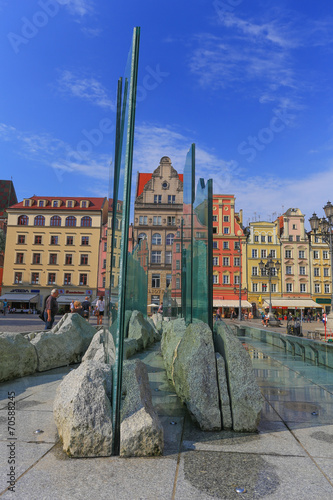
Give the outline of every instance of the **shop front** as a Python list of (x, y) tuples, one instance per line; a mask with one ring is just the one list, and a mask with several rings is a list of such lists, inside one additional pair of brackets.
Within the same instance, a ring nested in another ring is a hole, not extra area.
[[(278, 319), (283, 320), (287, 320), (288, 316), (291, 314), (294, 318), (298, 318), (304, 321), (308, 315), (313, 319), (315, 319), (317, 315), (322, 313), (322, 306), (311, 299), (272, 299), (272, 307), (273, 313)], [(264, 309), (269, 310), (269, 302), (265, 298), (263, 305)]]
[[(213, 306), (214, 314), (216, 314), (218, 310), (220, 310), (221, 318), (225, 318), (238, 317), (239, 309), (239, 300), (229, 299), (213, 299)], [(241, 302), (242, 313), (245, 317), (252, 309), (251, 303), (243, 299)]]
[(35, 291), (22, 289), (15, 289), (0, 296), (0, 301), (2, 304), (1, 308), (3, 312), (4, 304), (8, 303), (6, 308), (8, 313), (21, 313), (36, 314), (39, 308), (39, 299), (40, 295), (38, 290)]

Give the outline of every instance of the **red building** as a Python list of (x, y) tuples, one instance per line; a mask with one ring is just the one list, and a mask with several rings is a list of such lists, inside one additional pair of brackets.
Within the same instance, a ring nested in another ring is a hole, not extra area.
[(244, 289), (246, 281), (246, 272), (242, 272), (243, 264), (245, 265), (246, 259), (245, 241), (246, 237), (243, 230), (242, 221), (242, 210), (235, 212), (235, 199), (234, 195), (213, 195), (213, 308), (221, 308), (221, 312), (227, 316), (234, 310), (238, 311), (239, 305), (239, 291), (241, 287), (242, 303), (242, 308), (248, 308), (252, 306), (247, 302), (247, 293)]

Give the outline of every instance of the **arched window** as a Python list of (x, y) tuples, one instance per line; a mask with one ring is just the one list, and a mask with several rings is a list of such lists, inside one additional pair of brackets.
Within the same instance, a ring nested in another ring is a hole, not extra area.
[(53, 226), (61, 226), (61, 217), (57, 216), (52, 216), (50, 220), (50, 225)]
[(29, 220), (27, 215), (22, 215), (18, 217), (18, 225), (28, 225)]
[(155, 245), (161, 245), (162, 243), (162, 239), (160, 234), (158, 233), (154, 233), (152, 237), (152, 244)]
[(73, 216), (69, 216), (66, 218), (65, 225), (68, 226), (76, 226), (76, 218)]
[(92, 225), (92, 221), (91, 217), (87, 216), (85, 216), (81, 218), (81, 227), (91, 227)]
[(168, 235), (167, 233), (166, 241), (166, 245), (172, 245), (173, 243), (174, 238), (174, 234), (173, 233), (169, 233)]
[(147, 239), (147, 237), (146, 233), (140, 233), (138, 236), (138, 242), (140, 242), (140, 240)]
[(34, 221), (34, 225), (37, 226), (44, 226), (45, 224), (45, 217), (41, 215), (39, 215), (35, 217)]

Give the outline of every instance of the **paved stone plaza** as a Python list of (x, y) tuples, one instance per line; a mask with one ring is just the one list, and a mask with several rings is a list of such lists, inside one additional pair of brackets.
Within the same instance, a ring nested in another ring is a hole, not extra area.
[[(128, 458), (69, 459), (62, 450), (53, 419), (52, 408), (56, 388), (66, 373), (75, 366), (61, 368), (0, 384), (0, 497), (32, 500), (49, 499), (77, 499), (90, 498), (123, 500), (146, 499), (232, 499), (236, 498), (299, 499), (319, 498), (324, 500), (333, 498), (333, 371), (293, 359), (282, 351), (249, 339), (243, 339), (248, 345), (259, 384), (265, 400), (258, 434), (222, 432), (202, 432), (193, 425), (167, 380), (158, 344), (138, 356), (147, 364), (154, 405), (164, 426), (165, 436), (164, 456), (157, 458)], [(16, 480), (15, 493), (6, 490), (9, 470), (8, 454), (10, 438), (7, 425), (7, 396), (15, 391), (16, 406), (15, 411), (15, 450)], [(26, 331), (27, 323), (36, 319), (12, 318), (13, 327)], [(246, 488), (246, 493), (237, 493), (236, 488)], [(44, 431), (35, 435), (37, 429)]]

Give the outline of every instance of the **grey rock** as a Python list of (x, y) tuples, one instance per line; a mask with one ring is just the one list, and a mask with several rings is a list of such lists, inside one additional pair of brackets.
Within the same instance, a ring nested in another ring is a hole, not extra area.
[(61, 324), (59, 328), (48, 330), (39, 333), (31, 340), (31, 344), (35, 347), (38, 358), (38, 362), (37, 371), (43, 371), (81, 361), (82, 356), (86, 351), (96, 331), (87, 321), (78, 314), (74, 313), (67, 316)]
[(210, 431), (221, 430), (221, 417), (217, 379), (216, 363), (212, 333), (208, 325), (200, 321), (188, 326), (185, 333), (178, 346), (173, 365), (173, 375), (174, 383), (177, 394), (186, 405), (192, 417), (198, 424), (202, 430)]
[(125, 395), (121, 412), (120, 443), (120, 455), (124, 457), (137, 456), (148, 456), (161, 455), (163, 452), (164, 441), (163, 432), (163, 428), (154, 409), (152, 404), (151, 393), (146, 366), (139, 360), (124, 362), (123, 381), (123, 392)]
[(162, 330), (158, 330), (158, 329), (155, 324), (151, 318), (147, 318), (147, 322), (151, 325), (152, 331), (153, 329), (154, 339), (155, 341), (159, 341), (161, 340)]
[(255, 432), (259, 423), (261, 410), (263, 403), (263, 399), (256, 380), (249, 355), (238, 339), (222, 325), (218, 324), (216, 331), (216, 347), (225, 360), (227, 377), (229, 386), (229, 392), (231, 403), (233, 426), (233, 430), (239, 432)]
[(128, 328), (128, 339), (136, 339), (140, 350), (144, 349), (148, 346), (154, 343), (155, 338), (155, 334), (151, 324), (147, 322), (140, 311), (133, 311), (130, 320)]
[(173, 364), (177, 347), (185, 334), (186, 328), (185, 322), (183, 318), (172, 321), (163, 323), (163, 329), (161, 343), (161, 350), (168, 378), (170, 380), (173, 382)]
[(112, 449), (112, 426), (110, 396), (112, 375), (111, 366), (90, 360), (81, 364), (77, 369), (70, 372), (59, 385), (54, 402), (53, 413), (58, 432), (63, 444), (63, 449), (70, 457), (97, 457), (110, 456)]
[(89, 360), (93, 360), (98, 361), (103, 363), (107, 362), (106, 355), (106, 348), (108, 351), (108, 364), (113, 365), (115, 361), (115, 348), (113, 338), (106, 328), (102, 327), (97, 332), (94, 336), (85, 354), (82, 359), (82, 362)]
[(37, 355), (35, 350), (27, 338), (26, 338), (19, 333), (8, 333), (0, 333), (0, 382), (14, 378), (21, 377), (34, 373), (37, 368)]
[(62, 325), (66, 320), (67, 318), (71, 316), (72, 313), (65, 313), (60, 319), (54, 326), (52, 329), (55, 332), (57, 332)]
[(138, 341), (135, 339), (131, 339), (127, 338), (125, 339), (124, 340), (124, 359), (127, 359), (134, 355), (134, 354), (140, 350), (139, 347)]
[(219, 390), (221, 407), (222, 419), (222, 429), (232, 429), (232, 419), (230, 403), (227, 380), (226, 375), (225, 363), (223, 357), (219, 353), (215, 353), (218, 379), (218, 386)]

